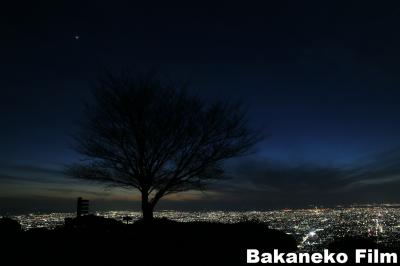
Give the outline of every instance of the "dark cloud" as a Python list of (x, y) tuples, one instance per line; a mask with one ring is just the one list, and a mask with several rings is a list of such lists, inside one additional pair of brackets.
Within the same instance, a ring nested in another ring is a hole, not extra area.
[(51, 188), (47, 188), (43, 189), (51, 192), (60, 193), (61, 193), (64, 195), (77, 195), (75, 194), (86, 195), (90, 196), (101, 197), (109, 196), (113, 193), (111, 191), (101, 190), (96, 191), (85, 189), (87, 190), (83, 189), (61, 188), (56, 188), (52, 187)]
[(43, 167), (31, 165), (26, 165), (10, 164), (2, 162), (4, 163), (0, 163), (0, 183), (1, 180), (14, 183), (19, 182), (47, 183), (71, 183), (74, 181), (66, 177), (63, 172), (62, 167)]
[(265, 160), (250, 160), (241, 163), (234, 168), (230, 174), (234, 179), (243, 180), (247, 180), (257, 187), (263, 187), (269, 189), (273, 189), (290, 191), (294, 190), (298, 191), (318, 189), (327, 190), (331, 190), (339, 188), (343, 186), (348, 182), (344, 180), (350, 169), (335, 167), (306, 164), (291, 165)]
[(400, 147), (390, 151), (372, 156), (368, 156), (350, 165), (342, 166), (308, 164), (310, 163), (284, 163), (263, 159), (255, 158), (239, 162), (235, 165), (230, 167), (228, 173), (231, 179), (215, 185), (213, 189), (221, 193), (222, 201), (230, 201), (240, 205), (245, 205), (263, 209), (270, 207), (282, 206), (299, 207), (309, 205), (326, 205), (377, 202), (395, 202), (400, 200), (398, 192), (400, 185)]
[(15, 176), (12, 175), (0, 174), (0, 183), (3, 182), (11, 183), (26, 182), (44, 182), (41, 180), (32, 180), (31, 178), (27, 178)]
[(3, 170), (8, 170), (20, 172), (36, 173), (43, 174), (63, 175), (62, 169), (59, 169), (47, 167), (42, 167), (30, 165), (23, 165), (13, 164), (1, 163), (0, 166), (0, 171)]
[[(187, 201), (183, 200), (171, 201), (163, 200), (157, 208), (162, 209), (203, 210), (215, 209), (238, 210), (260, 210), (285, 207), (306, 207), (312, 205), (323, 205), (328, 206), (342, 204), (381, 202), (391, 203), (400, 201), (400, 196), (398, 192), (400, 185), (400, 147), (387, 152), (362, 158), (356, 162), (348, 165), (324, 165), (308, 163), (279, 162), (257, 157), (238, 160), (227, 166), (227, 174), (228, 178), (212, 185), (210, 189), (211, 193), (206, 191), (203, 197), (196, 200)], [(35, 184), (38, 190), (37, 195), (47, 195), (47, 199), (53, 199), (66, 205), (68, 201), (73, 203), (75, 197), (83, 195), (92, 199), (97, 209), (104, 209), (108, 206), (113, 209), (123, 209), (129, 205), (129, 209), (140, 209), (140, 204), (127, 198), (122, 201), (117, 195), (130, 195), (114, 190), (105, 190), (100, 187), (82, 183), (76, 180), (70, 180), (63, 175), (61, 170), (43, 167), (0, 165), (0, 183), (7, 184)], [(13, 203), (17, 209), (19, 204), (24, 207), (25, 202), (21, 199)], [(11, 201), (2, 199), (4, 207)], [(44, 202), (46, 198), (34, 200)], [(4, 172), (13, 173), (13, 175), (4, 174)]]
[(349, 185), (376, 185), (390, 183), (397, 184), (400, 180), (400, 148), (396, 148), (389, 151), (380, 154), (365, 158), (364, 161), (357, 165), (355, 170), (349, 175), (349, 179), (353, 182)]

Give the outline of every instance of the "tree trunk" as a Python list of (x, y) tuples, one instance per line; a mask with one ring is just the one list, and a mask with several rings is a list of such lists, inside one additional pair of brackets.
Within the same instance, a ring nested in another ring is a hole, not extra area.
[(143, 221), (147, 223), (149, 223), (153, 221), (153, 205), (149, 202), (148, 193), (146, 192), (142, 192), (142, 209)]

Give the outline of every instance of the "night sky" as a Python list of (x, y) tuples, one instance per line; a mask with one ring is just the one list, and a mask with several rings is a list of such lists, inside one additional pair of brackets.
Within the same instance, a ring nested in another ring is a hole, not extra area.
[(90, 92), (98, 76), (105, 71), (139, 71), (155, 69), (174, 80), (188, 81), (192, 92), (208, 99), (224, 98), (242, 100), (249, 105), (251, 126), (263, 129), (268, 137), (258, 145), (253, 155), (226, 163), (228, 179), (213, 185), (207, 193), (188, 192), (162, 201), (158, 209), (228, 209), (252, 210), (359, 203), (400, 203), (400, 36), (400, 5), (395, 2), (361, 1), (254, 1), (222, 1), (208, 5), (203, 2), (164, 3), (127, 1), (25, 1), (11, 6), (3, 5), (0, 12), (0, 212), (73, 210), (76, 196), (88, 197), (97, 209), (140, 209), (137, 194), (131, 191), (105, 190), (96, 185), (68, 180), (62, 173), (65, 165), (77, 161), (79, 156), (70, 149), (72, 135), (82, 114), (84, 100), (90, 99)]

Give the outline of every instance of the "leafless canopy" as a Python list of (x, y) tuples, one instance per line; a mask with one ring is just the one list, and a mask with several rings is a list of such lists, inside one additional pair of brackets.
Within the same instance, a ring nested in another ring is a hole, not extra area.
[(248, 129), (244, 108), (239, 104), (220, 102), (208, 103), (188, 94), (186, 90), (155, 77), (144, 78), (117, 77), (109, 75), (99, 83), (99, 88), (95, 89), (94, 101), (87, 105), (87, 115), (76, 138), (76, 150), (84, 156), (82, 163), (71, 166), (68, 172), (75, 177), (102, 182), (115, 186), (137, 188), (142, 194), (142, 207), (152, 209), (161, 197), (173, 193), (195, 189), (204, 189), (210, 181), (221, 178), (223, 171), (221, 163), (226, 159), (245, 154), (259, 140), (258, 135)]

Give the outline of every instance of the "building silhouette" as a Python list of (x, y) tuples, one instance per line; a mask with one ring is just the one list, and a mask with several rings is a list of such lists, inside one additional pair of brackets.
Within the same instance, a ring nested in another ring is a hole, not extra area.
[(81, 197), (80, 196), (77, 200), (77, 217), (81, 217), (83, 215), (87, 215), (89, 212), (89, 200), (84, 199)]

